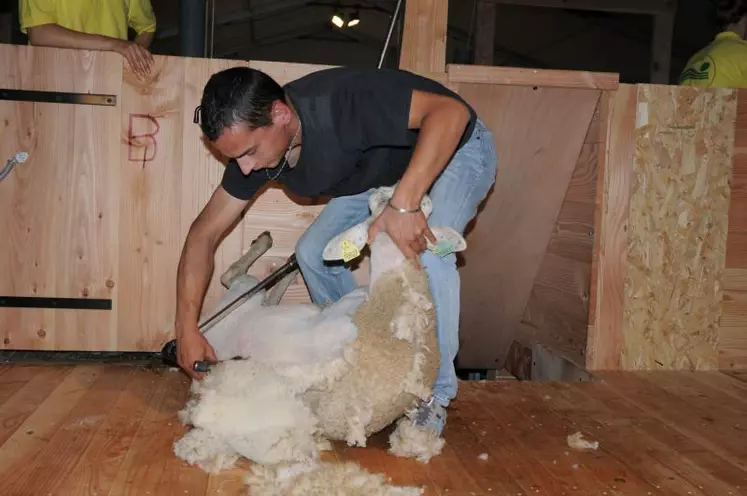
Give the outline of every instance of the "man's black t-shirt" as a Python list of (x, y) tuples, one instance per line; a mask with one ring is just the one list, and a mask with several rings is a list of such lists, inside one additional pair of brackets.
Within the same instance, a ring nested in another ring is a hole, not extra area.
[[(315, 72), (287, 84), (284, 89), (298, 113), (302, 128), (302, 146), (297, 165), (292, 169), (286, 166), (276, 181), (284, 185), (295, 194), (303, 197), (352, 195), (365, 191), (373, 187), (390, 186), (400, 180), (409, 164), (419, 130), (408, 130), (411, 91), (418, 90), (453, 96), (466, 104), (458, 95), (437, 82), (402, 70), (334, 68)], [(266, 170), (253, 171), (245, 176), (234, 159), (227, 164), (221, 184), (229, 194), (239, 199), (250, 200), (269, 179)], [(476, 119), (475, 111), (468, 105), (471, 118), (458, 146), (462, 146), (472, 133)], [(271, 176), (275, 175), (275, 169), (268, 169)]]

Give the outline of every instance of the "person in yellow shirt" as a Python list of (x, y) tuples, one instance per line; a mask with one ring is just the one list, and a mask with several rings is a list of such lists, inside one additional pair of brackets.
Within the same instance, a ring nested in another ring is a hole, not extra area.
[[(19, 0), (19, 15), (21, 31), (28, 36), (31, 45), (92, 50), (104, 50), (116, 52), (123, 56), (135, 72), (141, 75), (147, 74), (153, 63), (153, 58), (149, 48), (154, 38), (156, 27), (156, 19), (149, 0)], [(137, 33), (133, 41), (128, 40), (128, 26)]]
[(715, 87), (729, 87), (734, 88), (747, 87), (747, 42), (745, 38), (747, 34), (747, 0), (716, 0), (716, 11), (717, 21), (721, 30), (711, 43), (693, 55), (689, 60), (679, 78), (679, 84), (686, 86)]

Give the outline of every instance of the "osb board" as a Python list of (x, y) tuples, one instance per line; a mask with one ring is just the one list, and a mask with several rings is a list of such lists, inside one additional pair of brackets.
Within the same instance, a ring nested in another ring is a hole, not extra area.
[(511, 343), (521, 332), (520, 321), (553, 233), (582, 149), (600, 93), (596, 90), (506, 86), (460, 83), (457, 91), (473, 105), (494, 136), (498, 158), (497, 182), (466, 235), (468, 245), (460, 271), (461, 279), (460, 344), (459, 365), (463, 367), (493, 368), (504, 359)]
[(730, 179), (737, 94), (731, 89), (702, 90), (694, 88), (647, 85), (639, 85), (637, 94), (636, 145), (630, 201), (622, 335), (621, 364), (622, 369), (659, 369), (704, 370), (717, 368), (718, 325), (721, 314), (730, 192)]
[(723, 313), (720, 324), (718, 349), (719, 357), (719, 366), (723, 369), (747, 369), (747, 91), (740, 89), (736, 91), (738, 99), (736, 123), (734, 131), (734, 141), (728, 233), (726, 251), (726, 269), (724, 283), (724, 296)]
[(590, 276), (592, 258), (597, 165), (600, 143), (600, 125), (603, 103), (601, 94), (582, 147), (552, 234), (521, 319), (521, 339), (524, 345), (539, 343), (580, 367), (584, 368), (589, 308)]
[[(0, 102), (2, 162), (19, 151), (29, 151), (31, 158), (0, 183), (0, 208), (14, 214), (3, 216), (0, 224), (2, 257), (0, 261), (0, 294), (14, 296), (90, 297), (112, 298), (112, 311), (0, 308), (0, 323), (5, 349), (156, 350), (173, 335), (177, 264), (189, 226), (220, 181), (225, 166), (203, 142), (193, 116), (205, 82), (214, 71), (247, 62), (157, 56), (153, 74), (143, 82), (129, 72), (122, 73), (122, 58), (116, 54), (24, 46), (1, 46), (0, 51), (2, 87), (116, 94), (117, 107)], [(323, 206), (289, 198), (281, 189), (270, 187), (251, 203), (246, 214), (216, 251), (214, 272), (203, 310), (210, 313), (223, 290), (218, 277), (262, 231), (270, 230), (275, 244), (249, 272), (262, 278), (294, 252), (297, 240)], [(276, 78), (282, 84), (323, 66), (266, 62), (248, 62)], [(306, 286), (299, 275), (281, 303), (308, 301)], [(359, 281), (365, 281), (365, 263), (354, 273)]]
[[(17, 152), (28, 152), (29, 160), (15, 168), (0, 184), (0, 295), (13, 296), (117, 299), (120, 294), (118, 222), (120, 177), (118, 135), (120, 113), (118, 107), (24, 102), (0, 100), (0, 169)], [(46, 49), (33, 50), (25, 46), (1, 45), (0, 50), (0, 87), (19, 89), (111, 94), (120, 96), (122, 81), (121, 57), (107, 52)], [(3, 348), (14, 349), (112, 348), (116, 343), (117, 304), (110, 311), (24, 308), (0, 308), (0, 332)]]

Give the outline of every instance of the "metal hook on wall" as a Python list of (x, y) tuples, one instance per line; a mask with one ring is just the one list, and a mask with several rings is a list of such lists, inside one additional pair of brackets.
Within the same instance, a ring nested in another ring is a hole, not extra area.
[(17, 153), (6, 162), (6, 164), (0, 172), (0, 181), (6, 178), (17, 164), (24, 163), (28, 158), (28, 153), (24, 152)]

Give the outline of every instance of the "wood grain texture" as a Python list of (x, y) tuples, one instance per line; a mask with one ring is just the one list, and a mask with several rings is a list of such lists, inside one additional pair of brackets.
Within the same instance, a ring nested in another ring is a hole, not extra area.
[(747, 369), (747, 91), (740, 88), (737, 92), (737, 104), (731, 177), (731, 197), (728, 215), (728, 232), (726, 244), (726, 268), (724, 278), (723, 311), (720, 323), (718, 349), (718, 366), (723, 369)]
[[(0, 308), (0, 328), (6, 349), (157, 350), (173, 335), (177, 265), (189, 227), (222, 179), (225, 161), (204, 142), (193, 116), (205, 83), (214, 72), (236, 65), (249, 65), (264, 71), (283, 84), (328, 66), (271, 62), (248, 62), (156, 56), (155, 71), (144, 81), (123, 68), (122, 58), (116, 54), (24, 46), (1, 46), (1, 86), (10, 88), (109, 93), (118, 97), (117, 107), (17, 102), (0, 102), (1, 148), (3, 162), (20, 150), (29, 152), (31, 158), (0, 183), (0, 207), (13, 214), (0, 219), (2, 232), (0, 270), (9, 277), (0, 278), (0, 295), (112, 298), (112, 311)], [(272, 184), (251, 203), (247, 211), (221, 243), (215, 255), (215, 268), (202, 310), (211, 313), (224, 290), (219, 281), (220, 275), (262, 231), (269, 230), (275, 240), (272, 249), (248, 272), (262, 279), (294, 252), (296, 242), (324, 205), (296, 198)], [(308, 291), (300, 275), (286, 293), (281, 304), (309, 301)], [(367, 262), (353, 272), (357, 280), (365, 283)]]
[[(517, 381), (460, 381), (459, 394), (450, 407), (443, 451), (426, 464), (387, 453), (389, 428), (370, 438), (365, 449), (333, 442), (333, 449), (322, 454), (322, 459), (335, 463), (352, 461), (389, 479), (392, 484), (423, 487), (425, 496), (474, 496), (536, 494), (544, 496), (568, 494), (608, 495), (738, 495), (747, 484), (747, 448), (740, 434), (745, 412), (747, 384), (734, 376), (716, 372), (627, 372), (602, 375), (589, 382)], [(184, 374), (169, 370), (116, 365), (26, 366), (13, 365), (0, 369), (0, 386), (13, 385), (14, 389), (0, 403), (0, 472), (4, 495), (188, 495), (246, 494), (243, 478), (252, 464), (242, 458), (236, 467), (211, 475), (174, 457), (172, 444), (186, 432), (176, 415), (186, 401), (189, 383)], [(566, 438), (576, 432), (600, 444), (596, 451), (571, 450)]]
[[(0, 102), (0, 165), (18, 152), (28, 152), (28, 161), (16, 167), (0, 184), (0, 207), (5, 214), (0, 219), (0, 274), (0, 295), (87, 298), (116, 298), (119, 290), (112, 283), (118, 275), (118, 204), (119, 162), (117, 133), (119, 112), (116, 107), (5, 101)], [(19, 89), (112, 94), (119, 97), (122, 81), (121, 62), (119, 56), (109, 53), (4, 45), (0, 49), (0, 86)], [(56, 349), (76, 347), (82, 342), (97, 349), (116, 349), (117, 311), (91, 311), (3, 308), (0, 312), (0, 334), (3, 348)]]
[[(599, 97), (599, 90), (521, 87), (460, 83), (459, 92), (473, 106), (494, 135), (498, 157), (498, 174), (496, 184), (466, 236), (469, 248), (464, 254), (464, 265), (460, 268), (462, 297), (459, 365), (465, 367), (480, 367), (493, 368), (504, 359), (511, 342), (521, 333), (520, 320), (530, 298), (530, 294), (555, 227)], [(561, 300), (547, 304), (562, 305)]]
[(615, 73), (600, 73), (585, 71), (573, 71), (542, 69), (535, 69), (508, 67), (496, 67), (488, 65), (476, 65), (448, 64), (447, 69), (449, 80), (456, 83), (462, 82), (507, 85), (569, 88), (611, 90), (616, 89), (619, 84), (619, 75)]
[(446, 42), (448, 11), (448, 0), (410, 0), (404, 3), (404, 27), (399, 67), (403, 69), (419, 72), (446, 72)]
[(595, 215), (595, 243), (592, 261), (589, 327), (587, 339), (586, 366), (588, 370), (610, 369), (616, 371), (619, 367), (622, 337), (623, 300), (629, 205), (635, 147), (635, 126), (637, 95), (637, 87), (633, 85), (620, 85), (619, 89), (610, 95), (608, 102), (610, 112), (603, 129), (603, 134), (606, 138), (605, 145), (597, 170), (597, 197)]
[(570, 361), (578, 367), (584, 369), (588, 325), (591, 263), (592, 259), (597, 160), (598, 154), (598, 121), (604, 117), (599, 107), (604, 104), (601, 93), (563, 201), (549, 242), (521, 319), (522, 341), (526, 344), (542, 344), (557, 355)]

